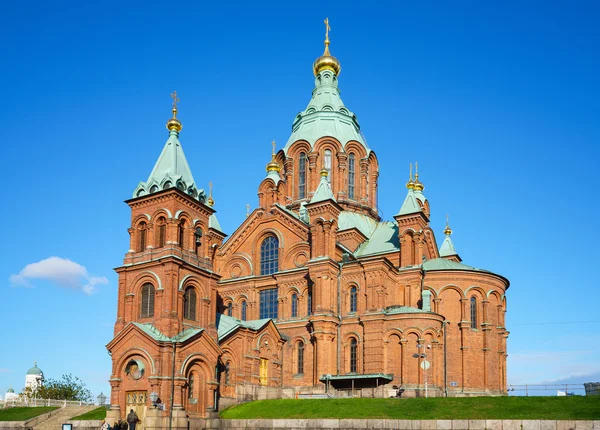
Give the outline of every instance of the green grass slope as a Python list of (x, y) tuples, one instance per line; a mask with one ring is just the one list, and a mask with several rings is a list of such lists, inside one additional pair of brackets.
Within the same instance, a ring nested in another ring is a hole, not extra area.
[(256, 401), (235, 406), (221, 412), (221, 417), (227, 419), (287, 418), (298, 419), (325, 418), (340, 419), (348, 418), (361, 419), (410, 419), (414, 420), (429, 419), (512, 419), (585, 420), (600, 419), (600, 397), (487, 397), (465, 398), (395, 399), (288, 399)]
[(57, 409), (57, 407), (14, 407), (10, 408), (0, 409), (0, 421), (25, 421), (30, 419)]
[(102, 420), (106, 418), (107, 411), (106, 407), (100, 407), (95, 409), (81, 415), (71, 418), (71, 420)]

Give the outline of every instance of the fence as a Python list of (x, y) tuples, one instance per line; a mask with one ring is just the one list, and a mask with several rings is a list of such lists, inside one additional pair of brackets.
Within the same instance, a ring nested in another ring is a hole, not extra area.
[(564, 396), (581, 395), (585, 397), (586, 393), (583, 382), (580, 384), (535, 384), (513, 385), (508, 385), (508, 394), (511, 396)]
[[(28, 398), (20, 396), (16, 398), (11, 398), (0, 402), (0, 408), (21, 407), (30, 407), (53, 406), (59, 407), (76, 406), (86, 406), (99, 405), (98, 401), (92, 401), (88, 402), (82, 401), (74, 401), (50, 399), (46, 399)], [(110, 399), (107, 397), (105, 405), (110, 405)]]

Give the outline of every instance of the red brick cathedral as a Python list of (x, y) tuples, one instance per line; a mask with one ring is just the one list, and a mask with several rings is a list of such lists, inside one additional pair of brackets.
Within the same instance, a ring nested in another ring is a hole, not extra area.
[(177, 116), (176, 93), (172, 118), (166, 123), (170, 135), (147, 181), (139, 183), (131, 199), (130, 247), (119, 269), (118, 307), (113, 339), (107, 346), (112, 358), (110, 419), (125, 416), (131, 408), (137, 411), (144, 428), (176, 427), (181, 429), (231, 403), (256, 399), (317, 395), (390, 397), (402, 391), (404, 396), (506, 395), (506, 331), (505, 324), (507, 278), (463, 264), (453, 245), (449, 225), (440, 248), (430, 225), (430, 207), (417, 171), (408, 179), (406, 196), (393, 220), (381, 220), (377, 208), (379, 167), (376, 154), (365, 141), (356, 115), (343, 104), (338, 86), (341, 64), (330, 54), (327, 36), (324, 54), (314, 62), (315, 87), (307, 107), (294, 118), (291, 135), (284, 148), (272, 154), (266, 176), (258, 186), (258, 205), (229, 237), (220, 228), (211, 194), (198, 188), (179, 141), (182, 125)]

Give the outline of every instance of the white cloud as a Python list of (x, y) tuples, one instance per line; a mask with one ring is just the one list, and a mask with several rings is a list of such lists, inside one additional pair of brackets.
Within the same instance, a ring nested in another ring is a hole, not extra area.
[(10, 280), (13, 286), (33, 287), (31, 281), (36, 280), (43, 280), (51, 282), (62, 287), (74, 289), (81, 289), (85, 294), (89, 295), (93, 294), (96, 290), (97, 285), (107, 284), (109, 280), (105, 277), (90, 276), (86, 268), (79, 264), (68, 259), (53, 256), (35, 263), (28, 264), (17, 274), (11, 275)]

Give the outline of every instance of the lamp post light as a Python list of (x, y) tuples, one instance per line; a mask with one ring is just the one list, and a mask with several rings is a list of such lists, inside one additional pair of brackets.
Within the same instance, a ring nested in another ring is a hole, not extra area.
[[(419, 360), (424, 359), (419, 363), (419, 367), (423, 370), (424, 375), (425, 395), (428, 399), (428, 388), (427, 371), (431, 365), (429, 361), (426, 360), (427, 356), (428, 355), (424, 352), (412, 354), (414, 358), (418, 358)], [(430, 349), (432, 347), (429, 345), (417, 344), (417, 349), (424, 348)]]
[(97, 398), (99, 406), (104, 406), (107, 398), (102, 392), (97, 396)]

